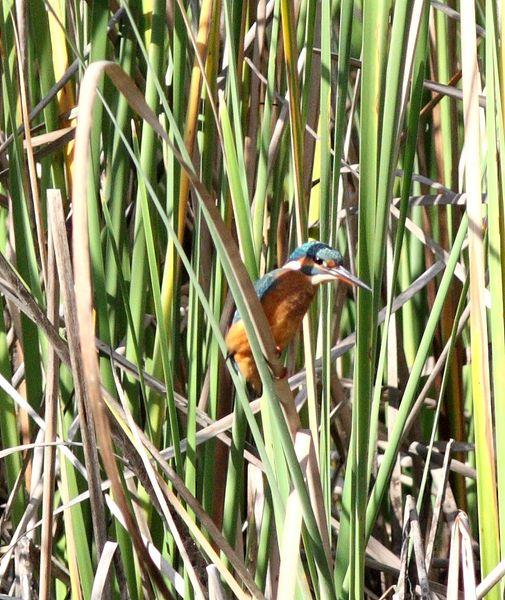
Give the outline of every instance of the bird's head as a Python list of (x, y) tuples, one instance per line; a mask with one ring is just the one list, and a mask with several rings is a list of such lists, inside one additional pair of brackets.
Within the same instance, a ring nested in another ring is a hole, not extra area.
[(360, 287), (371, 292), (371, 288), (349, 271), (343, 267), (343, 257), (338, 251), (326, 244), (318, 241), (311, 241), (303, 244), (293, 251), (284, 267), (296, 270), (300, 270), (308, 277), (314, 286), (323, 283), (339, 280), (351, 285)]

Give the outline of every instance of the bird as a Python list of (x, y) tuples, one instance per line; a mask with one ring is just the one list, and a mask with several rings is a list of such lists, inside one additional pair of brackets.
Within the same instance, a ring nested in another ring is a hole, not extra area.
[[(371, 292), (371, 288), (344, 267), (341, 253), (327, 244), (319, 241), (309, 241), (296, 248), (283, 266), (267, 273), (254, 283), (254, 288), (265, 313), (279, 354), (286, 348), (297, 332), (315, 294), (319, 285), (339, 280)], [(236, 311), (225, 338), (228, 351), (228, 357), (232, 358), (254, 395), (260, 396), (262, 392), (262, 384), (240, 313)]]

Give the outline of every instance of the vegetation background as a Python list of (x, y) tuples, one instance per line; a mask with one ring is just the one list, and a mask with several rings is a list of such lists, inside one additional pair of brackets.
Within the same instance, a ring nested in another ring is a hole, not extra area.
[[(505, 569), (505, 436), (504, 209), (505, 7), (495, 0), (137, 0), (125, 1), (2, 0), (0, 15), (1, 65), (0, 217), (0, 591), (5, 598), (275, 597), (280, 598), (502, 598)], [(344, 252), (348, 266), (373, 287), (373, 294), (332, 285), (321, 289), (300, 335), (281, 359), (291, 376), (285, 381), (271, 377), (282, 369), (250, 281), (283, 262), (294, 246), (310, 238), (327, 242)], [(242, 314), (264, 384), (263, 399), (252, 402), (226, 354), (223, 336), (236, 304)]]

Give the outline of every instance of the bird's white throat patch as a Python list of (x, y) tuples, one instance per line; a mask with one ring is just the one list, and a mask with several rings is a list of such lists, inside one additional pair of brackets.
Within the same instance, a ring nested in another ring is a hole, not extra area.
[(303, 267), (301, 261), (295, 260), (293, 260), (288, 262), (282, 267), (284, 268), (292, 270), (299, 270)]
[(313, 286), (316, 286), (323, 283), (327, 283), (332, 282), (337, 280), (338, 278), (334, 275), (330, 273), (322, 273), (315, 275), (311, 276), (311, 282)]

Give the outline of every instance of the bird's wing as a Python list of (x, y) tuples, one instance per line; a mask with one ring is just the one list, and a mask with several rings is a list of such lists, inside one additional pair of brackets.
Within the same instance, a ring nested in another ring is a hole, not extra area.
[[(254, 288), (258, 297), (261, 302), (266, 294), (274, 289), (278, 278), (282, 271), (283, 270), (280, 268), (269, 272), (259, 279), (254, 282)], [(234, 314), (233, 324), (241, 319), (238, 309)]]
[(269, 272), (259, 279), (254, 283), (254, 288), (258, 297), (261, 301), (268, 292), (272, 291), (275, 287), (279, 277), (284, 269), (279, 268)]

